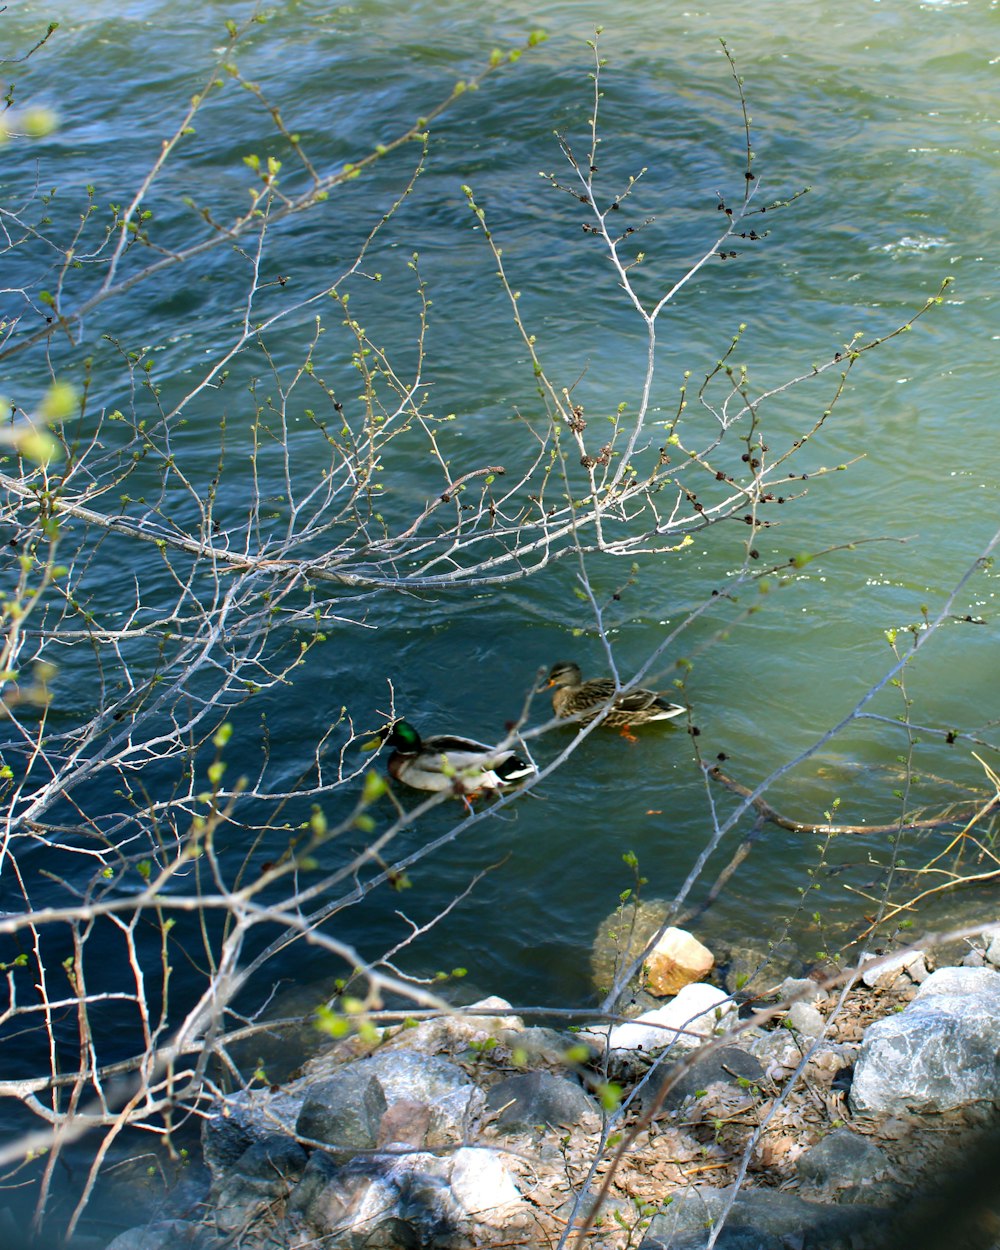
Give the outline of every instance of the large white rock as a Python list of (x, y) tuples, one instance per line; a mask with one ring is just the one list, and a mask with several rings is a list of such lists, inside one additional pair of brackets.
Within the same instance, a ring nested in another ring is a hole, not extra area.
[(509, 1171), (495, 1151), (481, 1148), (465, 1147), (456, 1151), (452, 1158), (450, 1177), (451, 1192), (466, 1214), (493, 1223), (503, 1207), (520, 1201), (521, 1195)]
[(711, 951), (686, 930), (674, 927), (668, 927), (645, 960), (645, 984), (650, 993), (663, 997), (675, 995), (686, 986), (704, 978), (714, 965), (714, 957)]
[(724, 1031), (727, 1017), (735, 1009), (731, 997), (715, 986), (698, 983), (686, 986), (677, 996), (664, 1006), (642, 1014), (634, 1020), (614, 1026), (609, 1032), (596, 1027), (583, 1031), (584, 1037), (612, 1050), (658, 1050), (674, 1044), (687, 1048), (696, 1047), (707, 1038)]
[(926, 979), (905, 1011), (874, 1022), (865, 1033), (851, 1089), (850, 1104), (856, 1115), (904, 1114), (908, 1112), (941, 1112), (974, 1103), (1000, 1101), (1000, 1066), (997, 1053), (1000, 1046), (1000, 973), (980, 968), (943, 968)]

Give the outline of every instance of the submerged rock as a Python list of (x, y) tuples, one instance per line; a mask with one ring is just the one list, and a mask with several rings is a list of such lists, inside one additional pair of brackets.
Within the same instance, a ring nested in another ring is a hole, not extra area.
[(719, 962), (723, 966), (725, 987), (731, 993), (739, 993), (750, 998), (772, 995), (775, 988), (789, 978), (798, 978), (804, 968), (801, 957), (790, 942), (766, 943), (749, 938), (733, 944), (719, 954)]
[[(655, 899), (637, 901), (633, 898), (610, 914), (599, 926), (593, 945), (591, 960), (593, 981), (598, 994), (603, 997), (620, 981), (624, 972), (644, 951), (650, 940), (665, 923), (671, 905), (667, 900)], [(633, 986), (638, 984), (637, 978), (632, 978)]]

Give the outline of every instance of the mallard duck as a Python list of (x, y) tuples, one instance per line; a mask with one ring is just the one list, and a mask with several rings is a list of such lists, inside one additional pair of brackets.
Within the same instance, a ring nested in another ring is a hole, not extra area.
[(545, 688), (553, 688), (553, 707), (557, 717), (578, 719), (583, 723), (588, 723), (597, 717), (604, 706), (613, 699), (612, 705), (603, 722), (607, 727), (628, 729), (633, 726), (670, 719), (684, 714), (685, 708), (668, 700), (663, 693), (643, 688), (635, 688), (616, 694), (615, 682), (606, 678), (591, 679), (583, 682), (579, 665), (569, 662), (561, 662), (554, 665), (548, 675)]
[(415, 789), (430, 791), (454, 791), (459, 794), (473, 794), (483, 790), (498, 791), (509, 788), (537, 771), (534, 765), (518, 756), (513, 749), (492, 747), (474, 740), (454, 735), (436, 735), (423, 739), (412, 725), (404, 720), (397, 720), (382, 733), (382, 740), (393, 749), (387, 764), (392, 777)]

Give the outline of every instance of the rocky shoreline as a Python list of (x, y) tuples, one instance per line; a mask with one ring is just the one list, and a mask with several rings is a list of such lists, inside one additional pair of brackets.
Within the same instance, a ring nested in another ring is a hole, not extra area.
[[(491, 998), (451, 1014), (389, 1028), (367, 1042), (358, 1036), (330, 1045), (283, 1086), (241, 1090), (222, 1100), (204, 1126), (205, 1187), (154, 1220), (117, 1236), (108, 1250), (345, 1248), (356, 1250), (574, 1245), (578, 1239), (599, 1250), (783, 1250), (853, 1250), (900, 1245), (917, 1196), (931, 1196), (960, 1143), (994, 1121), (1000, 1098), (1000, 935), (964, 956), (966, 965), (934, 968), (932, 951), (911, 951), (869, 964), (846, 990), (790, 977), (750, 1004), (719, 987), (695, 981), (632, 1020), (568, 1031), (528, 1025), (504, 1000)], [(970, 1200), (957, 1215), (986, 1226)]]

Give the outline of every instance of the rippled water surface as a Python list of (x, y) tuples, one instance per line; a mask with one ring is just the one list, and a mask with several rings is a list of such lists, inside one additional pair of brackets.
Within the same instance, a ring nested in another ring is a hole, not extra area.
[[(662, 291), (711, 245), (719, 227), (718, 196), (741, 196), (745, 155), (739, 96), (718, 40), (724, 36), (744, 78), (762, 198), (810, 192), (771, 220), (767, 239), (701, 271), (661, 319), (654, 407), (668, 420), (687, 369), (695, 386), (746, 323), (738, 354), (757, 386), (804, 374), (853, 338), (890, 333), (953, 275), (942, 305), (856, 367), (833, 416), (797, 462), (811, 477), (756, 538), (759, 568), (832, 547), (763, 596), (751, 584), (735, 603), (723, 593), (664, 652), (649, 676), (670, 684), (690, 660), (683, 692), (699, 734), (653, 729), (639, 745), (596, 734), (530, 796), (419, 865), (404, 907), (423, 923), (484, 867), (494, 871), (411, 952), (418, 970), (464, 965), (475, 988), (550, 1006), (589, 999), (588, 951), (596, 925), (632, 881), (621, 854), (634, 849), (650, 895), (673, 896), (730, 798), (706, 783), (697, 762), (724, 754), (728, 771), (750, 786), (810, 748), (892, 665), (885, 631), (933, 617), (997, 529), (998, 424), (996, 419), (998, 124), (996, 4), (850, 1), (683, 8), (662, 3), (334, 4), (285, 0), (249, 40), (239, 59), (319, 164), (357, 159), (446, 96), (452, 84), (541, 26), (550, 38), (455, 104), (433, 128), (428, 168), (379, 241), (367, 267), (383, 276), (351, 297), (372, 338), (412, 362), (419, 316), (409, 256), (416, 251), (432, 302), (425, 371), (436, 412), (459, 414), (440, 434), (453, 473), (526, 455), (522, 421), (543, 421), (531, 370), (460, 185), (485, 206), (547, 371), (594, 415), (638, 403), (644, 333), (582, 223), (584, 206), (553, 190), (538, 171), (566, 172), (554, 130), (583, 151), (593, 88), (587, 39), (604, 23), (600, 173), (609, 197), (643, 168), (632, 203), (645, 228), (643, 294)], [(379, 597), (366, 606), (368, 629), (345, 623), (267, 711), (276, 770), (291, 780), (319, 732), (346, 706), (360, 725), (376, 725), (392, 681), (397, 703), (417, 725), (495, 737), (519, 714), (539, 669), (569, 657), (596, 674), (605, 664), (592, 613), (569, 563), (476, 596)], [(18, 98), (51, 104), (63, 121), (49, 141), (4, 150), (4, 196), (59, 185), (52, 212), (72, 222), (90, 182), (99, 203), (127, 200), (225, 43), (225, 20), (245, 10), (221, 3), (43, 4), (30, 0), (1, 16), (7, 47), (19, 47), (55, 16), (61, 29), (17, 74)], [(885, 838), (836, 838), (813, 893), (816, 841), (771, 825), (701, 925), (710, 942), (791, 929), (805, 962), (827, 943), (822, 924), (856, 929), (888, 851)], [(222, 248), (91, 316), (81, 351), (98, 355), (96, 403), (121, 405), (121, 378), (104, 334), (154, 346), (165, 396), (181, 396), (232, 332), (248, 261)], [(621, 672), (628, 677), (669, 632), (749, 562), (745, 526), (709, 527), (688, 548), (629, 566), (595, 559), (589, 566)], [(836, 798), (845, 823), (887, 823), (898, 815), (901, 691), (889, 686), (870, 706), (885, 720), (859, 720), (771, 789), (769, 801), (801, 820), (820, 821)], [(988, 734), (997, 714), (995, 572), (980, 569), (954, 603), (955, 618), (914, 661), (905, 690), (916, 725)], [(267, 115), (236, 87), (208, 108), (150, 196), (163, 245), (180, 246), (197, 221), (184, 196), (222, 212), (246, 198), (245, 154), (275, 148)], [(266, 264), (287, 284), (266, 294), (265, 311), (335, 277), (404, 184), (413, 163), (404, 151), (349, 185), (326, 210), (275, 228)], [(217, 453), (219, 402), (227, 403), (228, 455), (247, 455), (249, 409), (233, 389), (198, 395), (179, 440), (194, 479), (209, 479)], [(915, 804), (982, 780), (969, 743), (926, 735), (916, 748)], [(832, 394), (831, 375), (793, 390), (765, 413), (767, 438), (783, 446), (809, 428)], [(346, 915), (343, 935), (372, 956), (401, 934), (397, 897), (376, 896)], [(388, 464), (399, 508), (441, 492), (441, 468), (411, 449)], [(314, 329), (306, 308), (269, 340), (279, 368), (302, 359)], [(329, 379), (350, 385), (350, 341), (330, 321), (317, 358)], [(23, 396), (43, 358), (27, 354), (8, 363), (0, 389)], [(401, 853), (442, 832), (454, 815), (439, 809), (403, 837)], [(323, 957), (297, 955), (288, 975), (318, 982), (329, 972)], [(710, 864), (696, 900), (736, 846), (733, 834)], [(560, 732), (535, 743), (542, 763), (567, 743)], [(225, 505), (238, 510), (242, 488), (233, 474)], [(242, 362), (234, 376), (244, 386), (260, 362)], [(296, 428), (308, 473), (309, 430)], [(65, 699), (86, 678), (65, 674)]]

